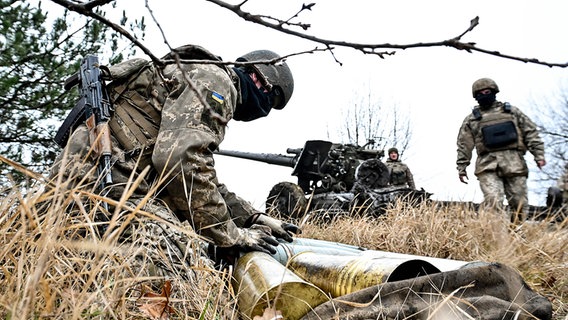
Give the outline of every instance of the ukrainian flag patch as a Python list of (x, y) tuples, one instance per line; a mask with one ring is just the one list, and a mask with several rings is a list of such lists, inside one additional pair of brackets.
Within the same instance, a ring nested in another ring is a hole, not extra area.
[(211, 95), (212, 99), (216, 101), (221, 104), (225, 103), (224, 102), (224, 97), (220, 94), (216, 92), (213, 91)]

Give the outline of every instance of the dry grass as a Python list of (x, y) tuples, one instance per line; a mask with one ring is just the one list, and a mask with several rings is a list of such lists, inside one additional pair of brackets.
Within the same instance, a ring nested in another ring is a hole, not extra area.
[[(196, 256), (201, 250), (202, 241), (189, 229), (182, 230), (157, 216), (141, 210), (116, 210), (112, 223), (117, 226), (99, 237), (104, 231), (93, 222), (97, 208), (88, 209), (97, 200), (88, 196), (79, 198), (79, 190), (72, 190), (61, 194), (49, 193), (24, 195), (18, 190), (5, 190), (0, 206), (0, 235), (3, 245), (0, 250), (0, 317), (4, 319), (149, 319), (160, 314), (166, 305), (171, 318), (186, 319), (227, 319), (236, 318), (236, 306), (227, 286), (227, 274), (214, 269), (209, 260)], [(168, 257), (177, 252), (170, 248), (155, 246), (144, 237), (157, 222), (187, 235), (182, 259)], [(81, 201), (72, 211), (69, 206), (73, 199)], [(171, 264), (180, 261), (185, 264), (181, 270)], [(156, 268), (156, 260), (161, 264), (161, 268)], [(119, 233), (127, 236), (117, 237)], [(168, 270), (167, 277), (163, 270)]]
[[(189, 242), (185, 248), (183, 260), (185, 270), (182, 274), (169, 264), (177, 260), (168, 258), (172, 251), (148, 243), (143, 236), (153, 221), (169, 224), (159, 217), (141, 210), (115, 210), (112, 222), (117, 225), (100, 238), (95, 235), (102, 231), (93, 221), (95, 216), (97, 196), (75, 190), (61, 192), (58, 187), (51, 193), (24, 192), (19, 187), (2, 191), (0, 206), (0, 235), (3, 244), (0, 250), (0, 316), (5, 319), (148, 319), (159, 310), (168, 310), (173, 319), (238, 319), (236, 300), (227, 279), (227, 274), (214, 269), (209, 261), (198, 256), (201, 241), (191, 231), (179, 229), (176, 225), (167, 225), (186, 235)], [(546, 221), (522, 225), (521, 230), (513, 231), (505, 221), (489, 213), (475, 213), (457, 206), (438, 209), (431, 205), (412, 207), (398, 204), (380, 218), (339, 216), (325, 224), (316, 217), (304, 222), (302, 237), (306, 237), (358, 245), (372, 249), (469, 261), (478, 260), (501, 262), (519, 270), (529, 285), (553, 302), (555, 320), (568, 319), (568, 222), (552, 224)], [(150, 255), (159, 259), (170, 272), (167, 277), (152, 272), (156, 259), (146, 259)], [(130, 226), (129, 237), (121, 240), (116, 235), (127, 230), (126, 226)], [(79, 204), (70, 211), (70, 205), (79, 200)]]
[(493, 212), (475, 212), (457, 205), (440, 208), (428, 203), (413, 207), (400, 203), (388, 209), (386, 214), (377, 218), (369, 216), (354, 218), (344, 215), (337, 216), (331, 223), (323, 223), (315, 217), (303, 224), (303, 236), (357, 245), (371, 249), (442, 258), (469, 261), (501, 262), (518, 270), (530, 287), (548, 298), (553, 303), (554, 319), (568, 319), (568, 220), (558, 223), (547, 220), (536, 222), (525, 222), (520, 228), (513, 226)]

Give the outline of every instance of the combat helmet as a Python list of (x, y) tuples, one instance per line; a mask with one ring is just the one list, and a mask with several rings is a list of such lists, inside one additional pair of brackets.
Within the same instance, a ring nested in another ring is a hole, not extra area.
[(492, 91), (498, 94), (499, 90), (498, 86), (495, 81), (489, 78), (482, 78), (475, 81), (472, 86), (472, 94), (475, 99), (476, 93), (476, 92), (481, 91), (479, 90), (490, 88), (488, 89), (494, 90)]
[(397, 148), (396, 147), (392, 147), (388, 149), (388, 154), (392, 153), (390, 152), (394, 152), (398, 154), (399, 154), (399, 152)]
[[(287, 64), (283, 61), (279, 61), (274, 64), (258, 64), (247, 66), (245, 68), (252, 68), (260, 78), (261, 82), (265, 88), (274, 93), (275, 102), (273, 108), (278, 109), (283, 109), (290, 99), (292, 95), (294, 87), (294, 82), (292, 74)], [(241, 62), (274, 60), (272, 59), (281, 58), (277, 53), (267, 50), (257, 50), (248, 53), (238, 58), (236, 61)]]

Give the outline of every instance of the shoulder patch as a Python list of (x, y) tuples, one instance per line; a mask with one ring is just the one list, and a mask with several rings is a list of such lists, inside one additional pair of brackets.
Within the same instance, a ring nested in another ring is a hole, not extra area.
[(221, 104), (225, 103), (224, 102), (224, 97), (220, 94), (214, 91), (212, 91), (211, 96), (211, 98)]

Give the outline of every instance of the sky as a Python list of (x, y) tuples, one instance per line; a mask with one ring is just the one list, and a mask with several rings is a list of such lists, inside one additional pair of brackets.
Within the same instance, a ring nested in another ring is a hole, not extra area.
[[(469, 53), (446, 47), (408, 49), (384, 58), (364, 54), (351, 48), (336, 48), (333, 56), (327, 52), (294, 56), (287, 61), (294, 75), (295, 85), (294, 94), (285, 109), (272, 111), (268, 117), (247, 123), (234, 121), (229, 123), (222, 149), (267, 153), (285, 154), (288, 147), (301, 148), (307, 140), (319, 139), (340, 142), (338, 135), (347, 108), (362, 95), (370, 95), (384, 107), (396, 106), (409, 118), (412, 129), (411, 141), (401, 160), (412, 169), (417, 187), (433, 193), (432, 199), (481, 202), (482, 195), (471, 164), (468, 170), (470, 182), (466, 185), (459, 182), (456, 169), (456, 137), (462, 121), (476, 103), (471, 94), (471, 85), (477, 78), (490, 77), (497, 82), (501, 91), (497, 96), (498, 100), (508, 101), (530, 116), (538, 114), (544, 102), (558, 97), (561, 88), (568, 88), (568, 69), (554, 68), (509, 60), (479, 53)], [(306, 33), (321, 38), (346, 42), (407, 44), (442, 41), (458, 36), (468, 28), (471, 19), (479, 15), (479, 25), (461, 40), (476, 43), (478, 47), (510, 55), (555, 63), (568, 63), (567, 18), (568, 2), (563, 0), (545, 1), (506, 0), (496, 1), (406, 0), (392, 1), (370, 0), (334, 1), (318, 1), (311, 11), (304, 11), (292, 21), (312, 24)], [(227, 60), (233, 61), (242, 54), (259, 49), (268, 49), (283, 55), (310, 50), (323, 45), (281, 33), (243, 20), (232, 12), (204, 0), (179, 1), (169, 0), (118, 0), (118, 8), (128, 5), (127, 15), (133, 18), (145, 12), (148, 4), (172, 48), (187, 44), (198, 44)], [(261, 210), (271, 187), (281, 181), (296, 182), (291, 169), (247, 160), (215, 156), (218, 179), (232, 190)], [(245, 11), (288, 19), (297, 13), (304, 2), (293, 0), (250, 0), (241, 8)], [(151, 17), (146, 19), (147, 33), (143, 43), (159, 57), (168, 52), (161, 33)], [(529, 186), (537, 169), (532, 156), (527, 153), (526, 158), (530, 168)], [(542, 204), (544, 197), (531, 191), (529, 198), (530, 204)]]

